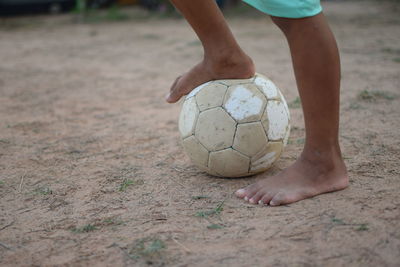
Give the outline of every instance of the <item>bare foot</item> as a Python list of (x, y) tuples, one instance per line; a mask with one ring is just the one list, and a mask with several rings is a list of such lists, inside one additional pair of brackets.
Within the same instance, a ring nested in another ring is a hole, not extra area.
[(303, 152), (299, 159), (292, 165), (275, 176), (267, 177), (262, 180), (247, 187), (236, 191), (237, 196), (253, 204), (268, 204), (272, 206), (282, 205), (292, 203), (324, 193), (341, 190), (347, 187), (349, 182), (345, 165), (340, 156), (331, 156), (311, 155)]
[(246, 55), (242, 53), (238, 53), (236, 54), (231, 54), (228, 56), (217, 59), (207, 59), (206, 56), (204, 60), (182, 75), (178, 77), (172, 85), (169, 93), (166, 97), (166, 101), (170, 103), (176, 103), (182, 96), (187, 94), (199, 85), (211, 80), (224, 79), (241, 79), (253, 77), (255, 73), (255, 68), (251, 59)]

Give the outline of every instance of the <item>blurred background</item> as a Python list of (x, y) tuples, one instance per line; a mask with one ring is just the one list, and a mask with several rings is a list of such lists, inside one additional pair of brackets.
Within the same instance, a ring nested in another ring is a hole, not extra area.
[[(115, 13), (117, 9), (124, 8), (125, 10), (130, 7), (138, 7), (155, 12), (166, 13), (171, 13), (175, 12), (173, 7), (168, 0), (0, 0), (0, 15), (5, 16), (10, 16), (34, 14), (47, 14), (45, 13), (55, 14), (69, 12), (93, 12), (102, 9), (112, 9)], [(215, 0), (221, 9), (229, 7), (236, 6), (241, 2), (238, 0)]]

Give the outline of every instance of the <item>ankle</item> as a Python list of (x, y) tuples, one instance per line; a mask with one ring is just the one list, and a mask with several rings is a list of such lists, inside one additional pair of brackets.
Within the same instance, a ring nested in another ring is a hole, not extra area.
[(217, 55), (213, 55), (205, 54), (203, 61), (212, 74), (219, 78), (226, 76), (225, 78), (249, 78), (255, 75), (255, 67), (252, 59), (240, 50), (227, 50)]
[(318, 148), (314, 148), (309, 146), (305, 146), (300, 158), (302, 161), (307, 162), (315, 166), (319, 166), (324, 169), (333, 169), (338, 167), (343, 168), (345, 163), (343, 162), (339, 145), (331, 145), (333, 146), (322, 148), (324, 149)]

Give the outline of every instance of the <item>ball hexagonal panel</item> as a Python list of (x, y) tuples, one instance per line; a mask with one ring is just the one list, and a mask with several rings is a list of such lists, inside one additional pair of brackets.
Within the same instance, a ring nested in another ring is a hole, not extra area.
[(268, 139), (262, 126), (260, 122), (253, 122), (251, 123), (238, 124), (234, 140), (234, 142), (232, 147), (242, 153), (250, 157), (256, 155), (261, 149), (267, 145)]
[(210, 151), (215, 151), (223, 149), (231, 146), (233, 141), (233, 137), (235, 133), (236, 123), (226, 112), (225, 110), (219, 107), (207, 110), (200, 113), (195, 129), (195, 136), (206, 149)]
[(266, 102), (267, 102), (265, 97), (254, 84), (244, 84), (240, 85), (234, 85), (229, 87), (225, 97), (223, 106), (228, 113), (239, 123), (256, 121), (260, 119), (265, 108)]
[(198, 86), (191, 91), (186, 97), (185, 99), (188, 99), (194, 96), (203, 88), (211, 83), (213, 81), (208, 81), (210, 82), (207, 82)]
[(183, 140), (182, 144), (186, 152), (191, 159), (194, 164), (200, 167), (205, 168), (206, 168), (208, 164), (209, 152), (193, 135)]
[(223, 101), (223, 99), (227, 89), (227, 86), (224, 85), (220, 83), (214, 82), (212, 82), (206, 86), (201, 89), (195, 96), (197, 104), (200, 110), (201, 111), (215, 107), (221, 106)]
[(198, 116), (199, 115), (199, 111), (196, 103), (195, 98), (190, 98), (185, 100), (183, 104), (179, 119), (179, 130), (182, 138), (185, 138), (193, 134)]
[[(272, 101), (268, 101), (267, 106), (263, 115), (262, 122), (267, 134), (269, 140), (280, 140), (284, 138), (286, 133), (287, 128), (289, 124), (288, 112), (283, 102), (274, 100), (270, 100)], [(266, 121), (268, 121), (268, 126), (266, 125)]]
[(263, 171), (271, 167), (274, 162), (278, 159), (283, 149), (283, 145), (282, 141), (278, 141), (276, 142), (270, 142), (264, 147), (263, 151), (257, 155), (251, 158), (250, 172), (255, 173)]
[(267, 97), (269, 99), (278, 99), (279, 97), (279, 91), (275, 85), (274, 83), (264, 76), (259, 74), (257, 74), (255, 79), (254, 82), (262, 91)]
[(244, 155), (238, 152), (231, 148), (226, 149), (210, 153), (208, 166), (217, 173), (222, 176), (229, 177), (238, 177), (248, 175), (248, 171), (249, 167), (250, 159)]

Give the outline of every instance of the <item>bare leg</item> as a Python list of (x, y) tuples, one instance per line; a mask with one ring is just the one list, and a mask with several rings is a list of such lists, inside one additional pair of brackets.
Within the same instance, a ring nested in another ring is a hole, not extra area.
[[(274, 22), (281, 28), (288, 40), (292, 56), (296, 79), (303, 105), (306, 130), (306, 141), (303, 153), (294, 164), (275, 176), (269, 177), (236, 192), (237, 196), (254, 203), (261, 203), (273, 205), (287, 204), (324, 193), (343, 189), (348, 186), (348, 179), (345, 165), (342, 159), (338, 140), (339, 108), (340, 67), (338, 51), (335, 40), (322, 14), (313, 17), (301, 19), (272, 18)], [(180, 10), (196, 32), (204, 47), (204, 59), (187, 73), (177, 78), (170, 90), (167, 101), (171, 103), (176, 102), (183, 95), (188, 93), (198, 85), (210, 80), (226, 78), (247, 78), (254, 75), (254, 66), (251, 60), (242, 50), (236, 42), (214, 0), (172, 0), (175, 6)]]
[(336, 41), (322, 13), (313, 17), (298, 19), (289, 19), (273, 17), (273, 20), (284, 33), (289, 43), (297, 83), (303, 107), (306, 131), (306, 140), (304, 149), (300, 157), (294, 164), (275, 176), (269, 177), (236, 192), (237, 196), (243, 198), (251, 203), (268, 204), (275, 206), (294, 202), (320, 194), (343, 189), (348, 186), (348, 178), (345, 165), (342, 159), (338, 139), (339, 115), (340, 67), (339, 56)]
[(170, 89), (170, 92), (166, 98), (168, 102), (173, 103), (177, 101), (184, 95), (188, 93), (197, 86), (211, 80), (229, 78), (248, 78), (253, 76), (255, 71), (252, 60), (244, 53), (237, 43), (230, 30), (223, 16), (214, 0), (171, 0), (177, 9), (179, 9), (196, 33), (202, 43), (204, 50), (204, 56), (203, 60), (186, 73), (176, 79)]

